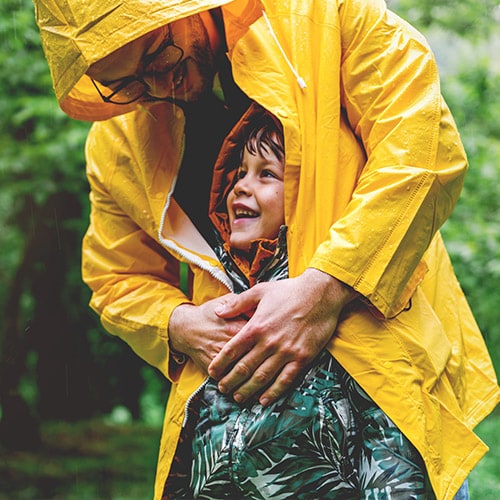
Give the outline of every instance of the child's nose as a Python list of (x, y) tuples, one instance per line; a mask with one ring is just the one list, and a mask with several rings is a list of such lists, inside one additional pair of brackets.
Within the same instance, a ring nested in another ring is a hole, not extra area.
[(244, 177), (239, 179), (235, 185), (234, 190), (236, 194), (248, 194), (250, 191), (250, 183), (247, 176)]

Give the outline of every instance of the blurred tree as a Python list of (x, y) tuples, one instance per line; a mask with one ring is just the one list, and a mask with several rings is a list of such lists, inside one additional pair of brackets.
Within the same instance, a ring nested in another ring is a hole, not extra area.
[[(82, 322), (68, 320), (75, 308), (81, 308), (82, 300), (72, 304), (67, 281), (69, 266), (79, 267), (78, 242), (84, 227), (83, 214), (86, 204), (87, 191), (81, 151), (89, 125), (72, 122), (59, 111), (52, 96), (50, 79), (40, 45), (31, 2), (7, 0), (0, 5), (0, 61), (2, 68), (2, 79), (0, 85), (0, 146), (3, 154), (0, 159), (1, 191), (0, 197), (2, 232), (0, 239), (3, 263), (0, 277), (5, 284), (0, 295), (0, 302), (6, 321), (1, 324), (0, 397), (2, 416), (0, 439), (11, 447), (26, 447), (37, 444), (36, 418), (38, 402), (43, 413), (48, 415), (45, 395), (53, 392), (53, 415), (66, 418), (70, 412), (87, 408), (86, 417), (92, 406), (74, 403), (89, 400), (88, 391), (74, 390), (72, 399), (68, 402), (68, 376), (71, 371), (77, 374), (77, 365), (69, 354), (68, 342), (75, 344), (75, 337), (71, 335)], [(34, 364), (38, 364), (38, 387), (34, 387)], [(90, 370), (80, 371), (79, 379), (83, 379)], [(86, 359), (84, 350), (78, 353), (78, 359)], [(57, 374), (48, 375), (58, 365)], [(61, 366), (60, 359), (65, 359), (65, 366)], [(29, 352), (34, 353), (28, 364)], [(60, 340), (63, 335), (66, 339), (66, 344)], [(32, 436), (31, 444), (25, 436)], [(31, 402), (25, 398), (32, 394)]]
[(497, 370), (500, 376), (500, 310), (498, 306), (500, 285), (500, 199), (497, 188), (500, 184), (500, 124), (498, 120), (500, 113), (500, 72), (494, 71), (488, 62), (478, 57), (473, 61), (464, 62), (457, 73), (445, 81), (444, 91), (451, 106), (457, 110), (455, 115), (460, 127), (464, 144), (469, 156), (470, 166), (461, 198), (452, 217), (444, 226), (444, 233), (455, 269), (484, 335)]
[(90, 293), (80, 280), (80, 241), (88, 223), (88, 191), (84, 163), (84, 146), (89, 124), (73, 121), (61, 112), (54, 97), (47, 65), (41, 49), (31, 0), (2, 0), (0, 7), (0, 62), (2, 69), (0, 84), (0, 218), (1, 227), (0, 310), (4, 321), (0, 323), (0, 441), (13, 448), (30, 448), (39, 443), (37, 424), (39, 418), (73, 420), (111, 411), (115, 405), (126, 405), (134, 418), (140, 416), (140, 399), (143, 388), (142, 363), (127, 346), (104, 335), (97, 318), (87, 307)]
[(496, 30), (495, 17), (498, 10), (498, 0), (466, 0), (459, 2), (452, 0), (410, 0), (388, 0), (389, 6), (416, 27), (423, 31), (431, 27), (438, 27), (464, 36), (472, 40), (485, 39)]

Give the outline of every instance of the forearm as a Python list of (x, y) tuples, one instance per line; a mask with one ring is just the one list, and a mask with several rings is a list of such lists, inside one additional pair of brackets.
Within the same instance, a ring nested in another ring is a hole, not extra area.
[[(123, 276), (119, 278), (94, 274), (92, 278), (84, 273), (87, 283), (94, 289), (90, 305), (99, 315), (104, 328), (111, 334), (119, 337), (131, 347), (133, 351), (148, 363), (156, 367), (166, 376), (171, 375), (168, 339), (168, 325), (170, 316), (176, 306), (186, 301), (186, 297), (176, 287), (147, 275)], [(107, 283), (101, 287), (96, 281), (102, 281)]]
[(347, 114), (349, 125), (363, 145), (367, 160), (353, 190), (351, 199), (330, 229), (329, 237), (319, 247), (309, 265), (325, 271), (351, 286), (372, 302), (385, 317), (391, 316), (400, 302), (405, 287), (411, 281), (418, 282), (416, 274), (422, 257), (438, 229), (450, 215), (459, 196), (467, 167), (467, 162), (458, 132), (440, 92), (439, 78), (434, 57), (422, 36), (386, 9), (383, 2), (376, 2), (364, 10), (361, 0), (347, 0), (341, 10), (342, 40), (342, 80), (341, 103)]

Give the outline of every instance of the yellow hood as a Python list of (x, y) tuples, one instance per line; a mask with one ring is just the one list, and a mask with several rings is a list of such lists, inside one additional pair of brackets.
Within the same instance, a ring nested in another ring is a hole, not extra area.
[(73, 118), (90, 121), (104, 120), (132, 110), (136, 107), (136, 102), (126, 106), (120, 106), (104, 103), (95, 90), (89, 77), (85, 74), (90, 66), (126, 44), (157, 28), (176, 20), (224, 5), (230, 0), (77, 0), (34, 0), (37, 23), (40, 29), (42, 44), (50, 69), (56, 96), (62, 109)]

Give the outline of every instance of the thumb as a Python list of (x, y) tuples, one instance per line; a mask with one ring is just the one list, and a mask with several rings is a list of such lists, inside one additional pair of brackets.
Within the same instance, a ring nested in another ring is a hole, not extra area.
[(247, 319), (252, 316), (260, 300), (259, 286), (256, 286), (240, 294), (233, 294), (227, 297), (225, 300), (215, 307), (214, 312), (220, 317), (226, 319), (240, 317), (246, 317)]

